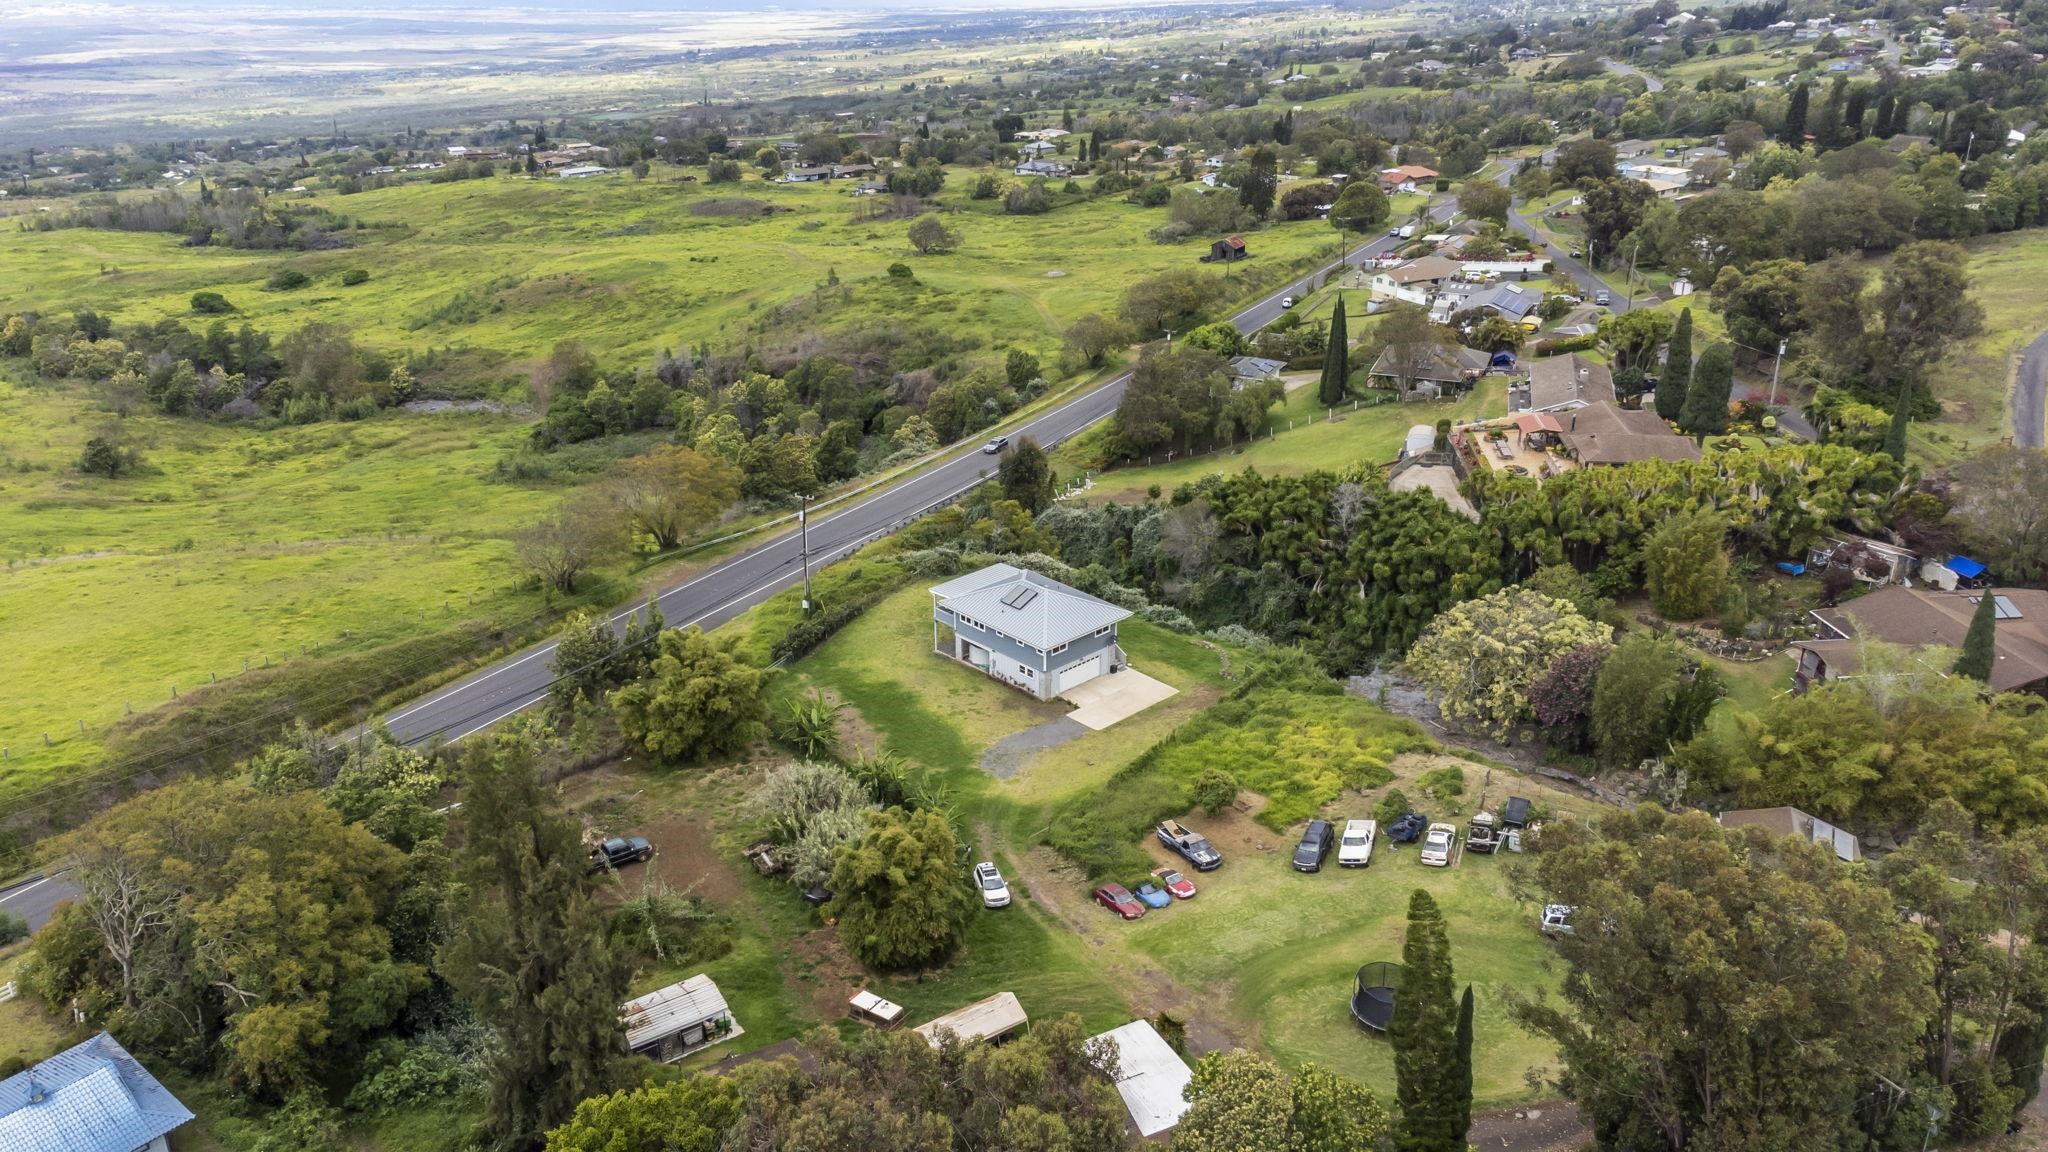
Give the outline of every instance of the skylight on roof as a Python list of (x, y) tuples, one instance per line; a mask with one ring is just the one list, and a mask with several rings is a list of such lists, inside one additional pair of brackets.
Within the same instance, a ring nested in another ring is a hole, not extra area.
[(1003, 606), (1014, 609), (1022, 609), (1035, 599), (1038, 594), (1038, 590), (1028, 585), (1019, 585), (1004, 596), (1001, 600)]
[(1994, 595), (1995, 619), (2017, 619), (2022, 618), (2022, 614), (2012, 602), (2006, 596)]

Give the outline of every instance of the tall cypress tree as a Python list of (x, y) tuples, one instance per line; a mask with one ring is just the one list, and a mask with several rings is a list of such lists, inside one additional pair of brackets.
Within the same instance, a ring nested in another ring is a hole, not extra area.
[(1665, 361), (1656, 391), (1655, 402), (1657, 414), (1667, 420), (1674, 421), (1680, 418), (1693, 373), (1692, 350), (1693, 323), (1689, 307), (1681, 311), (1669, 341)]
[(1996, 615), (1995, 598), (1987, 588), (1980, 598), (1965, 636), (1961, 652), (1952, 670), (1958, 675), (1968, 676), (1983, 683), (1989, 683), (1995, 659), (1995, 626)]
[(580, 1100), (607, 1089), (609, 1070), (623, 1048), (618, 1006), (627, 992), (630, 966), (608, 943), (606, 912), (594, 899), (578, 824), (554, 807), (531, 749), (511, 740), (476, 745), (465, 757), (461, 873), (460, 928), (442, 949), (436, 966), (498, 1040), (486, 1058), (484, 1128), (488, 1145), (500, 1152), (526, 1152), (539, 1148), (546, 1132), (567, 1120)]
[(1895, 96), (1889, 92), (1885, 92), (1879, 97), (1872, 125), (1871, 136), (1880, 139), (1886, 139), (1895, 134), (1894, 120), (1897, 103)]
[(1790, 96), (1785, 117), (1779, 137), (1780, 141), (1789, 147), (1796, 148), (1801, 146), (1804, 140), (1810, 95), (1808, 82), (1801, 81), (1793, 90)]
[(1426, 891), (1418, 889), (1411, 895), (1403, 957), (1404, 969), (1389, 1030), (1394, 1059), (1401, 1116), (1394, 1146), (1401, 1152), (1464, 1152), (1466, 1145), (1458, 1126), (1459, 1110), (1454, 1072), (1456, 1015), (1453, 974), (1444, 919), (1438, 906)]
[(1472, 986), (1468, 984), (1464, 990), (1460, 1002), (1454, 1038), (1455, 1060), (1451, 1088), (1455, 1095), (1454, 1103), (1456, 1108), (1454, 1131), (1462, 1144), (1470, 1126), (1473, 1082), (1472, 1048), (1474, 1036), (1474, 995)]
[(1732, 388), (1733, 361), (1732, 352), (1726, 344), (1716, 343), (1707, 348), (1698, 361), (1679, 418), (1680, 427), (1685, 433), (1700, 438), (1725, 432), (1728, 425), (1728, 403)]
[(1911, 397), (1911, 382), (1909, 378), (1902, 381), (1895, 400), (1891, 423), (1888, 428), (1882, 450), (1902, 464), (1905, 460), (1907, 441), (1907, 429), (1910, 419)]
[(1327, 407), (1341, 403), (1348, 391), (1348, 337), (1345, 304), (1340, 294), (1332, 317), (1318, 394), (1319, 400)]

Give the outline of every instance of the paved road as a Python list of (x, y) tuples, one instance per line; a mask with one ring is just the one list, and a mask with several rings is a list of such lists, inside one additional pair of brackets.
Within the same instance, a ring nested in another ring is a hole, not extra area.
[(1663, 91), (1664, 85), (1662, 81), (1632, 66), (1604, 57), (1600, 61), (1608, 71), (1616, 74), (1639, 77), (1644, 80), (1648, 92), (1657, 93)]
[[(1581, 260), (1572, 256), (1568, 250), (1553, 243), (1536, 227), (1533, 219), (1522, 214), (1519, 196), (1511, 204), (1508, 215), (1510, 227), (1525, 234), (1542, 247), (1555, 267), (1569, 275), (1579, 287), (1582, 295), (1590, 303), (1601, 290), (1609, 292), (1611, 300), (1608, 310), (1617, 314), (1631, 309), (1632, 305), (1625, 293), (1613, 289)], [(1494, 179), (1504, 185), (1509, 184), (1521, 165), (1517, 163), (1505, 167)]]
[(0, 891), (0, 911), (25, 919), (31, 932), (38, 930), (52, 917), (58, 904), (78, 897), (78, 891), (62, 871), (45, 876), (35, 877)]
[[(530, 648), (381, 717), (394, 736), (406, 744), (462, 739), (546, 699), (555, 644), (550, 642)], [(980, 484), (995, 469), (995, 458), (969, 446), (912, 478), (812, 520), (808, 534), (813, 567), (845, 558), (854, 548), (895, 531), (916, 516)], [(799, 532), (790, 529), (658, 595), (660, 609), (670, 626), (716, 626), (802, 579)], [(1048, 448), (1078, 434), (1114, 413), (1129, 378), (1127, 373), (1008, 432), (1012, 436), (1029, 435)], [(1314, 276), (1289, 283), (1231, 318), (1240, 331), (1251, 332), (1271, 322), (1284, 311), (1279, 302), (1284, 295), (1301, 295)], [(1388, 236), (1364, 243), (1346, 255), (1345, 263), (1356, 265), (1378, 257), (1402, 243)], [(643, 606), (635, 605), (612, 618), (619, 629)], [(1453, 209), (1448, 203), (1432, 209), (1433, 219), (1448, 219)], [(1334, 262), (1315, 276), (1338, 268)]]
[(2044, 422), (2048, 422), (2048, 331), (2031, 342), (2023, 352), (2009, 406), (2015, 445), (2038, 449), (2044, 446)]

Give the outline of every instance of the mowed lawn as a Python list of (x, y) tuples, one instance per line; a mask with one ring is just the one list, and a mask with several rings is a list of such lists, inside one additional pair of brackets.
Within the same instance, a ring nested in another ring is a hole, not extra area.
[(262, 430), (137, 416), (128, 421), (146, 459), (142, 473), (115, 481), (79, 475), (73, 462), (104, 416), (82, 392), (0, 384), (0, 628), (9, 640), (0, 658), (8, 706), (0, 711), (0, 797), (95, 759), (104, 729), (132, 708), (139, 713), (241, 669), (308, 653), (331, 654), (436, 632), (470, 619), (522, 620), (544, 609), (544, 598), (521, 578), (506, 533), (531, 521), (560, 497), (554, 489), (490, 482), (487, 475), (526, 432), (517, 418), (470, 414), (392, 415), (369, 421)]
[[(77, 230), (0, 233), (0, 312), (92, 307), (124, 321), (175, 318), (204, 327), (188, 303), (196, 290), (219, 290), (239, 310), (232, 318), (280, 335), (313, 320), (346, 325), (364, 342), (393, 353), (449, 346), (483, 347), (520, 361), (543, 355), (559, 340), (579, 339), (611, 369), (646, 362), (663, 350), (794, 335), (815, 323), (862, 322), (932, 323), (991, 348), (1014, 344), (1053, 360), (1064, 328), (1086, 312), (1112, 314), (1132, 281), (1168, 268), (1196, 267), (1208, 237), (1162, 246), (1145, 235), (1166, 221), (1164, 210), (1131, 206), (1120, 195), (1065, 204), (1043, 215), (1012, 216), (967, 194), (980, 169), (956, 167), (939, 199), (961, 243), (950, 254), (918, 256), (907, 241), (907, 221), (859, 219), (881, 202), (848, 194), (853, 181), (777, 186), (752, 173), (736, 186), (680, 182), (680, 169), (661, 168), (644, 181), (622, 174), (572, 181), (507, 176), (450, 184), (412, 184), (354, 194), (309, 192), (304, 199), (364, 225), (345, 234), (352, 248), (311, 253), (186, 248), (167, 235)], [(1293, 261), (1334, 254), (1339, 238), (1326, 222), (1312, 220), (1268, 226), (1252, 234), (1253, 262), (1218, 274), (1242, 278)], [(286, 266), (313, 277), (310, 287), (285, 294), (264, 290), (265, 279)], [(885, 270), (896, 262), (912, 268), (916, 283), (890, 279)], [(341, 273), (361, 268), (369, 282), (344, 288)], [(737, 205), (771, 212), (725, 215)]]
[[(910, 1008), (913, 1021), (997, 991), (1014, 990), (1034, 1017), (1075, 1010), (1093, 1027), (1119, 1024), (1156, 999), (1144, 973), (1161, 974), (1244, 1037), (1291, 1066), (1313, 1060), (1393, 1096), (1392, 1062), (1384, 1038), (1362, 1032), (1347, 1013), (1353, 975), (1369, 959), (1399, 959), (1409, 892), (1430, 889), (1446, 908), (1459, 979), (1477, 987), (1476, 1099), (1485, 1107), (1532, 1098), (1525, 1074), (1553, 1062), (1547, 1044), (1507, 1022), (1503, 992), (1554, 993), (1562, 970), (1534, 926), (1534, 911), (1509, 896), (1503, 872), (1512, 857), (1466, 859), (1451, 871), (1422, 868), (1412, 846), (1389, 852), (1383, 843), (1371, 869), (1300, 876), (1286, 865), (1298, 827), (1276, 834), (1235, 813), (1208, 823), (1231, 859), (1221, 871), (1197, 878), (1202, 895), (1127, 925), (1086, 904), (1086, 883), (1076, 869), (1032, 874), (1032, 883), (1016, 884), (1019, 860), (1049, 853), (1034, 846), (1058, 803), (1100, 792), (1121, 767), (1223, 694), (1217, 651), (1177, 634), (1128, 620), (1119, 633), (1135, 667), (1178, 687), (1181, 694), (1122, 724), (1027, 756), (1010, 779), (996, 779), (979, 767), (989, 745), (1061, 715), (1064, 704), (1042, 704), (932, 653), (928, 581), (918, 581), (878, 605), (793, 669), (792, 688), (821, 688), (849, 704), (865, 737), (938, 772), (968, 826), (987, 836), (976, 848), (1001, 862), (1023, 897), (1010, 918), (977, 915), (960, 959), (935, 979), (870, 982)], [(1495, 774), (1493, 802), (1513, 790), (1556, 810), (1586, 811), (1587, 805), (1523, 780), (1510, 785)], [(1395, 762), (1396, 782), (1434, 814), (1453, 819), (1452, 810), (1421, 800), (1413, 778), (1442, 757), (1406, 756)], [(1348, 794), (1326, 812), (1331, 818), (1367, 814), (1379, 791)], [(1467, 765), (1468, 787), (1457, 821), (1473, 808), (1485, 769)], [(1264, 852), (1237, 845), (1238, 834), (1264, 843)]]
[(1944, 412), (1938, 421), (1910, 426), (1910, 447), (1915, 457), (1932, 464), (1946, 464), (2012, 434), (2008, 397), (2021, 350), (2048, 329), (2040, 304), (2041, 269), (2048, 264), (2048, 236), (2035, 229), (1974, 239), (1966, 244), (1973, 297), (1985, 310), (1984, 328), (1976, 338), (1953, 351), (1932, 371), (1930, 385)]

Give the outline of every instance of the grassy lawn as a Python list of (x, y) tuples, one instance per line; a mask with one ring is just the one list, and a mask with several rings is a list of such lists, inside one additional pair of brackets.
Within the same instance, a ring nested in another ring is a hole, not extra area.
[[(29, 1063), (41, 1061), (67, 1046), (74, 1039), (63, 1021), (46, 1010), (40, 1000), (19, 996), (0, 1005), (0, 1062), (16, 1058)], [(17, 980), (28, 957), (28, 943), (19, 942), (0, 950), (0, 985)]]
[[(1496, 380), (1485, 380), (1466, 396), (1456, 401), (1381, 405), (1344, 413), (1334, 422), (1327, 420), (1311, 385), (1297, 390), (1268, 419), (1269, 438), (1239, 447), (1147, 466), (1124, 467), (1099, 474), (1084, 498), (1092, 502), (1129, 501), (1142, 498), (1150, 485), (1158, 484), (1164, 492), (1209, 474), (1236, 472), (1248, 467), (1265, 474), (1294, 475), (1314, 471), (1385, 465), (1397, 457), (1410, 427), (1447, 418), (1461, 422), (1506, 414), (1506, 393)], [(1074, 475), (1099, 451), (1096, 433), (1070, 441), (1054, 453), (1055, 467), (1064, 475)]]

